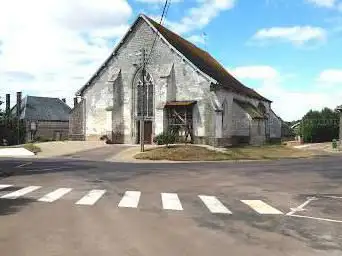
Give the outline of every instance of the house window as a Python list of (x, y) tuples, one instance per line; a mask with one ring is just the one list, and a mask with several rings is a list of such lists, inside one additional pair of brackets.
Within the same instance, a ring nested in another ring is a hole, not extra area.
[(140, 72), (137, 77), (135, 84), (136, 88), (136, 110), (137, 116), (153, 117), (154, 113), (153, 107), (154, 91), (154, 86), (152, 78), (150, 74), (146, 72), (145, 73), (145, 84), (143, 84), (142, 77), (142, 72)]

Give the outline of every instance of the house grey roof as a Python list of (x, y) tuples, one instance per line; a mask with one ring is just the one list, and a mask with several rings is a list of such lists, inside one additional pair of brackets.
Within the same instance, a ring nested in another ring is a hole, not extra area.
[[(34, 120), (49, 121), (68, 121), (71, 110), (71, 108), (59, 98), (40, 97), (32, 96), (26, 96), (22, 101), (22, 105), (21, 110), (20, 119)], [(16, 114), (16, 105), (12, 110), (12, 114)]]

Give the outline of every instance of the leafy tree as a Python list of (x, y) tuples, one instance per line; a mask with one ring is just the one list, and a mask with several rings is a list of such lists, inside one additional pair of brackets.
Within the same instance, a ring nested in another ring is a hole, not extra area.
[(0, 96), (0, 116), (3, 116), (4, 112), (1, 107), (2, 106), (4, 102), (2, 100)]
[(303, 118), (301, 122), (301, 133), (303, 137), (304, 142), (322, 142), (331, 141), (334, 139), (338, 138), (339, 134), (339, 114), (328, 108), (324, 108), (324, 109), (320, 111), (316, 111), (310, 110)]

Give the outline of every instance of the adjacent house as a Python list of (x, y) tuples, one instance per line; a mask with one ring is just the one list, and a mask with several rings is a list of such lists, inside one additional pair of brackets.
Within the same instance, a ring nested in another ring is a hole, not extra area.
[(103, 135), (108, 135), (115, 143), (139, 143), (140, 133), (140, 119), (144, 117), (144, 137), (146, 143), (152, 143), (155, 136), (170, 128), (177, 128), (180, 135), (190, 138), (192, 142), (217, 146), (228, 146), (243, 143), (259, 145), (271, 140), (280, 140), (282, 121), (272, 110), (271, 101), (243, 84), (234, 77), (217, 61), (208, 53), (146, 16), (141, 14), (134, 22), (124, 37), (111, 54), (82, 88), (76, 93), (78, 101), (70, 116), (70, 139), (97, 140)]
[[(19, 115), (21, 120), (23, 120), (25, 128), (25, 142), (35, 139), (48, 140), (63, 140), (68, 138), (69, 124), (69, 117), (71, 109), (66, 103), (64, 99), (44, 97), (27, 96), (20, 101), (16, 101), (20, 104), (20, 111)], [(12, 115), (16, 115), (18, 103), (11, 109)]]

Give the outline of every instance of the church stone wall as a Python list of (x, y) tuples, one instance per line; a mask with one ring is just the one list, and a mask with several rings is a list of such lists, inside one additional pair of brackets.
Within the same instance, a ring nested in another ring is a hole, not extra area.
[[(106, 107), (111, 106), (116, 93), (113, 89), (113, 82), (108, 82), (118, 69), (121, 70), (122, 88), (123, 101), (122, 106), (121, 130), (123, 134), (123, 143), (136, 143), (136, 122), (134, 117), (133, 100), (133, 79), (139, 68), (141, 56), (136, 56), (144, 46), (147, 56), (155, 38), (155, 34), (150, 26), (141, 19), (137, 26), (123, 42), (116, 55), (108, 64), (108, 67), (103, 70), (95, 79), (94, 84), (87, 89), (83, 96), (87, 99), (86, 110), (86, 137), (102, 136), (100, 135), (106, 132)], [(150, 73), (153, 78), (155, 89), (154, 101), (155, 117), (153, 128), (154, 135), (163, 131), (165, 127), (165, 113), (162, 108), (170, 95), (175, 96), (176, 100), (198, 100), (198, 113), (194, 128), (196, 133), (200, 136), (205, 136), (205, 132), (211, 129), (211, 127), (203, 127), (205, 123), (210, 123), (204, 121), (204, 113), (205, 109), (203, 106), (209, 91), (210, 82), (193, 68), (163, 41), (158, 37), (146, 70)], [(176, 84), (176, 88), (173, 87), (168, 95), (168, 86), (172, 86), (172, 83)], [(170, 79), (172, 67), (174, 67), (174, 74), (172, 79)], [(113, 122), (116, 117), (113, 114)]]
[(282, 123), (280, 119), (275, 115), (273, 111), (271, 111), (270, 114), (270, 119), (269, 123), (270, 127), (270, 138), (273, 139), (280, 139), (282, 134), (281, 133), (282, 127)]

